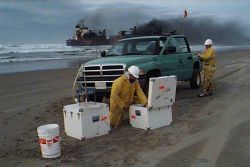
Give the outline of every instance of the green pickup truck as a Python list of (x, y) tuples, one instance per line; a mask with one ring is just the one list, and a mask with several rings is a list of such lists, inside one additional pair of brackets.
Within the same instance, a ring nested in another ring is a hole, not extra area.
[(202, 64), (197, 56), (192, 53), (187, 38), (183, 35), (171, 35), (169, 36), (149, 36), (128, 38), (119, 41), (115, 44), (106, 52), (102, 52), (102, 58), (100, 58), (87, 62), (80, 67), (78, 76), (76, 82), (80, 85), (79, 89), (95, 89), (97, 101), (101, 101), (104, 96), (109, 97), (113, 81), (124, 73), (130, 65), (137, 65), (140, 69), (140, 79), (139, 79), (141, 86), (147, 94), (149, 78), (154, 77), (173, 75), (176, 75), (179, 81), (189, 81), (191, 88), (196, 89), (200, 87), (201, 81), (200, 71), (202, 70)]

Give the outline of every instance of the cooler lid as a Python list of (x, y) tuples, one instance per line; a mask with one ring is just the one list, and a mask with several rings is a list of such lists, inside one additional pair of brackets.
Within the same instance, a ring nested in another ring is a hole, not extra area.
[(83, 112), (89, 110), (93, 110), (97, 109), (104, 108), (108, 107), (108, 104), (104, 103), (93, 102), (89, 101), (90, 102), (84, 102), (72, 104), (64, 106), (64, 109), (67, 110), (79, 112)]
[(151, 108), (159, 108), (169, 106), (170, 104), (172, 105), (175, 100), (176, 89), (177, 81), (177, 77), (173, 75), (171, 76), (167, 76), (154, 78), (150, 78), (149, 84), (148, 101), (148, 107)]

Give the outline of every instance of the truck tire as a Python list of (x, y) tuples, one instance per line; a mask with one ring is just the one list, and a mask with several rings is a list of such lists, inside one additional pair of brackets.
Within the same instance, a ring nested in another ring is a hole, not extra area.
[(201, 84), (201, 76), (199, 70), (200, 69), (195, 69), (194, 68), (192, 77), (190, 81), (190, 86), (192, 89), (196, 89), (200, 88)]

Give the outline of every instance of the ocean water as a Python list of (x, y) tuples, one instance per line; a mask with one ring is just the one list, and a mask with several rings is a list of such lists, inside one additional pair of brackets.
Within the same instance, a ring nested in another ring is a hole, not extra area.
[(35, 61), (47, 61), (54, 60), (71, 59), (85, 57), (94, 57), (99, 55), (102, 50), (106, 49), (111, 46), (89, 46), (75, 47), (67, 46), (64, 44), (47, 44), (25, 45), (1, 45), (0, 43), (0, 63), (20, 62)]
[(72, 68), (79, 67), (83, 63), (89, 60), (94, 59), (100, 56), (101, 51), (108, 49), (110, 46), (106, 45), (102, 46), (84, 46), (76, 47), (66, 46), (66, 44), (47, 44), (25, 45), (0, 45), (0, 73), (8, 73), (28, 71), (32, 71), (52, 69), (68, 68)]
[[(0, 73), (8, 73), (28, 71), (45, 70), (49, 69), (72, 68), (79, 67), (83, 63), (89, 60), (94, 59), (100, 56), (101, 51), (105, 50), (112, 47), (108, 45), (100, 46), (86, 46), (76, 47), (66, 46), (66, 44), (46, 44), (24, 45), (0, 45)], [(214, 46), (217, 52), (237, 49), (239, 50), (246, 49), (250, 49), (250, 46), (218, 46)], [(200, 45), (191, 45), (192, 52), (200, 51), (204, 50), (204, 46)]]

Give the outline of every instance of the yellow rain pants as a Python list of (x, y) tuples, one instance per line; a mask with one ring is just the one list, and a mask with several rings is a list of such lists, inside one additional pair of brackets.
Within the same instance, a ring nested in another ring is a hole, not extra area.
[[(110, 111), (109, 116), (111, 125), (120, 125), (122, 122), (124, 107), (126, 103), (133, 104), (137, 99), (137, 103), (144, 105), (147, 103), (147, 99), (141, 88), (139, 83), (137, 79), (134, 83), (130, 83), (130, 82), (125, 75), (125, 74), (120, 77), (116, 79), (113, 83), (111, 91), (110, 102)], [(119, 119), (119, 123), (118, 121)]]
[(213, 66), (209, 65), (205, 65), (203, 70), (204, 70), (203, 88), (203, 91), (208, 93), (212, 93), (215, 87), (213, 82), (213, 78), (216, 68)]

